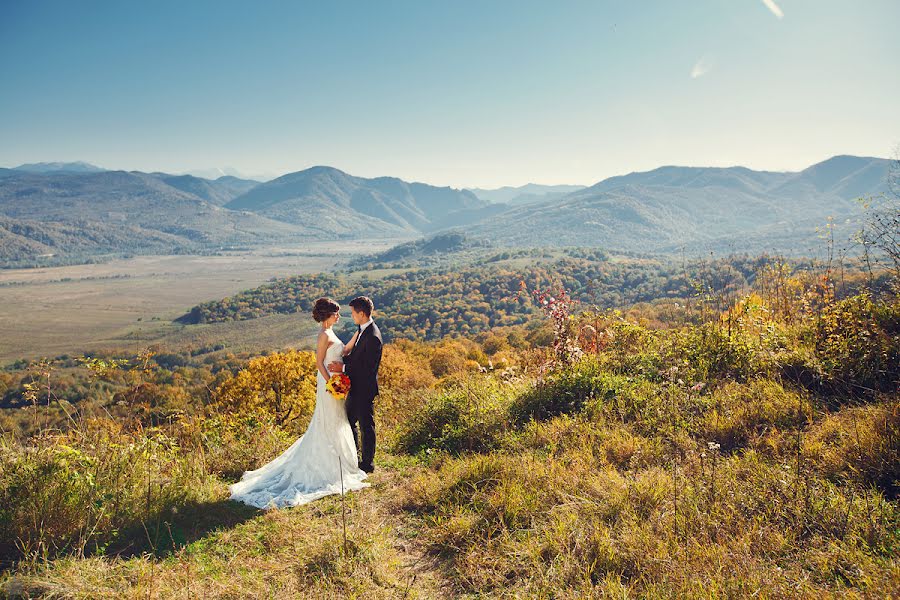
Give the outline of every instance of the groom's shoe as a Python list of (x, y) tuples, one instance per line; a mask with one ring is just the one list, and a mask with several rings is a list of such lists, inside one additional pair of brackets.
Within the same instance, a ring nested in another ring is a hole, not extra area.
[(368, 474), (372, 474), (375, 470), (373, 465), (369, 465), (359, 464), (359, 468)]

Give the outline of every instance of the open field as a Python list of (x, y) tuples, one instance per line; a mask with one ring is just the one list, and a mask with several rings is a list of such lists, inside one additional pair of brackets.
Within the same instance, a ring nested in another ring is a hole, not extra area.
[[(110, 347), (130, 348), (152, 342), (164, 344), (192, 344), (199, 337), (245, 345), (262, 339), (248, 332), (249, 326), (233, 324), (185, 329), (170, 322), (197, 303), (219, 298), (260, 285), (271, 278), (330, 270), (354, 254), (381, 251), (396, 241), (373, 242), (314, 243), (293, 247), (278, 246), (218, 256), (144, 256), (98, 264), (0, 271), (0, 363), (18, 359), (80, 352), (91, 348)], [(273, 340), (289, 344), (292, 328), (306, 323), (296, 323), (298, 317), (285, 316), (273, 329), (268, 321), (256, 325), (253, 331), (272, 329)]]

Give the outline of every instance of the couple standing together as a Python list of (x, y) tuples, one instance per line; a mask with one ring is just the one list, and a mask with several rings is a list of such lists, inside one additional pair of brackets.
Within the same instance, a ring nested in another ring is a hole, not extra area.
[[(312, 316), (320, 325), (316, 349), (317, 378), (316, 403), (310, 423), (305, 433), (282, 454), (259, 469), (245, 472), (240, 481), (230, 486), (231, 498), (259, 508), (295, 506), (329, 495), (368, 487), (367, 476), (372, 473), (375, 448), (374, 398), (378, 393), (377, 375), (382, 353), (382, 336), (372, 317), (374, 305), (368, 297), (360, 296), (349, 303), (353, 320), (358, 326), (357, 331), (345, 346), (331, 328), (340, 319), (340, 306), (331, 298), (319, 298), (313, 307)], [(344, 372), (352, 382), (346, 400), (336, 399), (326, 388), (330, 373)], [(361, 460), (357, 455), (358, 442), (357, 423), (362, 434)]]

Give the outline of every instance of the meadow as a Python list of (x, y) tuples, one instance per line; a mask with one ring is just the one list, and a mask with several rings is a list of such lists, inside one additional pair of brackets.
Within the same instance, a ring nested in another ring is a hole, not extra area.
[[(203, 331), (186, 332), (170, 322), (196, 303), (220, 298), (261, 284), (273, 278), (327, 271), (361, 251), (391, 245), (390, 240), (373, 244), (354, 242), (307, 243), (295, 246), (273, 246), (210, 256), (140, 256), (94, 264), (26, 269), (0, 269), (0, 362), (84, 352), (93, 348), (123, 348), (133, 351), (141, 345), (153, 342), (177, 347), (203, 338)], [(246, 339), (246, 328), (220, 327), (212, 335), (229, 343)], [(288, 334), (280, 336), (276, 325), (272, 338), (259, 339), (259, 335), (250, 342), (277, 343), (279, 348), (296, 340)]]
[[(372, 489), (294, 509), (260, 511), (227, 501), (227, 483), (276, 456), (304, 429), (311, 413), (312, 356), (304, 350), (235, 353), (221, 345), (99, 353), (85, 361), (21, 364), (0, 374), (5, 400), (0, 441), (0, 587), (9, 597), (218, 597), (500, 598), (643, 597), (888, 597), (900, 594), (900, 401), (900, 311), (895, 280), (888, 271), (841, 292), (834, 269), (798, 269), (764, 261), (749, 285), (613, 309), (576, 302), (564, 288), (527, 289), (520, 298), (534, 313), (526, 322), (428, 341), (396, 339), (385, 347), (377, 415), (379, 446)], [(291, 315), (272, 315), (211, 325), (251, 326)]]

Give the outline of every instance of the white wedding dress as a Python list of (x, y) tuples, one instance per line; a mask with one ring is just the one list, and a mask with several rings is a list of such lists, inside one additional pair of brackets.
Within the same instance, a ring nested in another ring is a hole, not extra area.
[[(325, 388), (326, 380), (317, 371), (317, 387), (315, 408), (309, 426), (303, 435), (279, 456), (259, 469), (245, 472), (240, 481), (230, 486), (231, 499), (259, 508), (283, 507), (300, 505), (331, 494), (342, 494), (341, 472), (343, 475), (343, 492), (369, 487), (366, 473), (358, 468), (356, 447), (345, 409), (345, 401), (334, 398)], [(326, 351), (325, 364), (342, 360), (343, 344), (332, 329), (325, 330), (332, 343)]]

